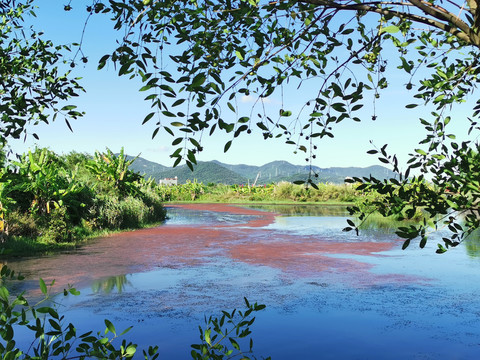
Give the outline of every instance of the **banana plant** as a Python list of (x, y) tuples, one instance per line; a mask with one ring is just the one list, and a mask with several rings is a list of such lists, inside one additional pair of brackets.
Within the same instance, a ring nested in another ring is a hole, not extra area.
[(30, 210), (32, 213), (47, 214), (51, 212), (52, 206), (56, 208), (64, 206), (64, 198), (69, 194), (81, 191), (82, 186), (75, 181), (76, 172), (62, 166), (58, 158), (54, 153), (44, 147), (43, 149), (37, 149), (33, 152), (29, 151), (21, 157), (20, 161), (13, 161), (12, 164), (15, 167), (16, 173), (14, 177), (10, 176), (13, 180), (11, 182), (13, 186), (9, 187), (10, 192), (15, 191), (22, 193), (31, 195), (32, 199)]
[(99, 180), (105, 183), (109, 186), (121, 196), (135, 195), (138, 194), (139, 190), (138, 186), (142, 178), (141, 175), (129, 169), (129, 167), (138, 157), (138, 156), (127, 161), (127, 157), (124, 152), (123, 146), (120, 152), (117, 156), (109, 149), (104, 153), (96, 151), (94, 157), (86, 166), (97, 178)]

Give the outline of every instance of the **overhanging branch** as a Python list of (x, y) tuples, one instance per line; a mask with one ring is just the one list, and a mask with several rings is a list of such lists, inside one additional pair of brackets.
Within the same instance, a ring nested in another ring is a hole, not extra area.
[[(321, 7), (349, 11), (360, 11), (367, 12), (409, 20), (413, 22), (424, 24), (442, 30), (455, 36), (460, 40), (475, 46), (480, 47), (480, 38), (468, 25), (455, 15), (448, 12), (443, 9), (433, 8), (428, 12), (424, 11), (423, 7), (427, 5), (419, 0), (411, 0), (411, 3), (400, 2), (396, 5), (405, 6), (410, 6), (415, 7), (433, 17), (422, 16), (405, 11), (397, 11), (387, 8), (395, 3), (376, 2), (345, 4), (327, 0), (299, 0), (299, 2), (305, 3)], [(422, 8), (416, 5), (419, 3), (422, 5)]]

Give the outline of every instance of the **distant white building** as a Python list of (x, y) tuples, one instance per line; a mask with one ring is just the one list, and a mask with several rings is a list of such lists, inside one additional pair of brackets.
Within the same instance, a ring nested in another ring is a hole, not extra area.
[(178, 178), (177, 176), (174, 178), (166, 178), (159, 180), (159, 185), (172, 186), (178, 185)]

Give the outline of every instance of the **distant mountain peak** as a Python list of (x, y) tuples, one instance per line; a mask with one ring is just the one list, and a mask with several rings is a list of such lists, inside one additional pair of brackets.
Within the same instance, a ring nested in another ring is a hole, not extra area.
[[(205, 184), (211, 183), (238, 184), (252, 184), (257, 178), (257, 185), (284, 181), (307, 180), (310, 167), (301, 165), (293, 165), (287, 161), (281, 160), (273, 161), (260, 166), (241, 164), (236, 165), (226, 164), (216, 160), (203, 162), (199, 161), (194, 167), (193, 173), (185, 164), (174, 168), (164, 166), (139, 157), (130, 168), (157, 180), (165, 178), (172, 178), (177, 176), (179, 184), (185, 183), (187, 180), (201, 182)], [(343, 183), (345, 178), (350, 177), (366, 177), (373, 176), (379, 179), (382, 179), (394, 177), (394, 173), (390, 170), (380, 165), (374, 165), (365, 168), (355, 167), (335, 167), (327, 168), (313, 167), (313, 171), (318, 175), (317, 182)]]

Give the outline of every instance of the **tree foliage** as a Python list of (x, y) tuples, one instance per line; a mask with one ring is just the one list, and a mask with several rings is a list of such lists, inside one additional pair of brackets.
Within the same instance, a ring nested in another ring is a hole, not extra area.
[[(77, 119), (82, 113), (76, 110), (76, 106), (65, 102), (71, 98), (78, 95), (82, 88), (75, 79), (71, 77), (69, 71), (62, 72), (62, 68), (65, 63), (64, 54), (70, 52), (70, 47), (63, 45), (55, 45), (49, 39), (45, 40), (42, 33), (32, 28), (26, 28), (24, 23), (25, 17), (35, 16), (33, 0), (18, 1), (14, 0), (5, 0), (0, 3), (0, 112), (1, 116), (0, 133), (0, 142), (2, 147), (9, 138), (20, 138), (22, 134), (26, 135), (26, 124), (50, 123), (59, 114), (63, 116), (70, 128), (69, 119)], [(38, 138), (34, 132), (33, 136)]]
[[(310, 163), (316, 156), (317, 142), (326, 137), (333, 137), (335, 124), (349, 120), (376, 119), (375, 102), (392, 82), (394, 70), (403, 75), (405, 90), (416, 100), (406, 108), (427, 105), (432, 114), (420, 119), (427, 132), (418, 149), (414, 149), (405, 168), (383, 146), (370, 150), (382, 163), (390, 164), (398, 177), (388, 182), (362, 178), (356, 179), (365, 191), (375, 190), (386, 195), (387, 202), (374, 204), (382, 214), (409, 214), (421, 207), (427, 210), (426, 217), (434, 217), (435, 229), (444, 226), (451, 230), (445, 241), (445, 247), (457, 244), (476, 227), (477, 193), (462, 163), (474, 164), (477, 145), (473, 142), (458, 142), (448, 127), (453, 105), (466, 101), (476, 87), (478, 72), (480, 11), (475, 0), (459, 1), (433, 1), (299, 0), (272, 1), (256, 0), (166, 0), (91, 0), (86, 8), (89, 16), (107, 13), (119, 35), (118, 47), (98, 61), (100, 69), (112, 61), (120, 76), (139, 78), (152, 110), (144, 119), (144, 123), (156, 121), (153, 137), (161, 130), (169, 134), (176, 149), (171, 155), (177, 165), (183, 160), (191, 169), (196, 162), (196, 154), (203, 149), (203, 136), (223, 132), (231, 135), (224, 148), (226, 152), (238, 136), (260, 130), (265, 139), (282, 138), (298, 152), (303, 152)], [(398, 234), (409, 240), (419, 237), (424, 246), (428, 229), (426, 221), (420, 226), (399, 230)], [(300, 111), (290, 103), (286, 91), (297, 87), (306, 95)], [(459, 121), (470, 122), (472, 140), (478, 135), (477, 119), (480, 109), (480, 101), (473, 105), (471, 117)], [(275, 114), (266, 105), (272, 95), (282, 100)], [(242, 96), (252, 101), (252, 106), (246, 107), (240, 104)], [(315, 187), (315, 172), (308, 183)], [(69, 11), (76, 3), (70, 2), (64, 9)], [(361, 212), (361, 222), (369, 215)]]

